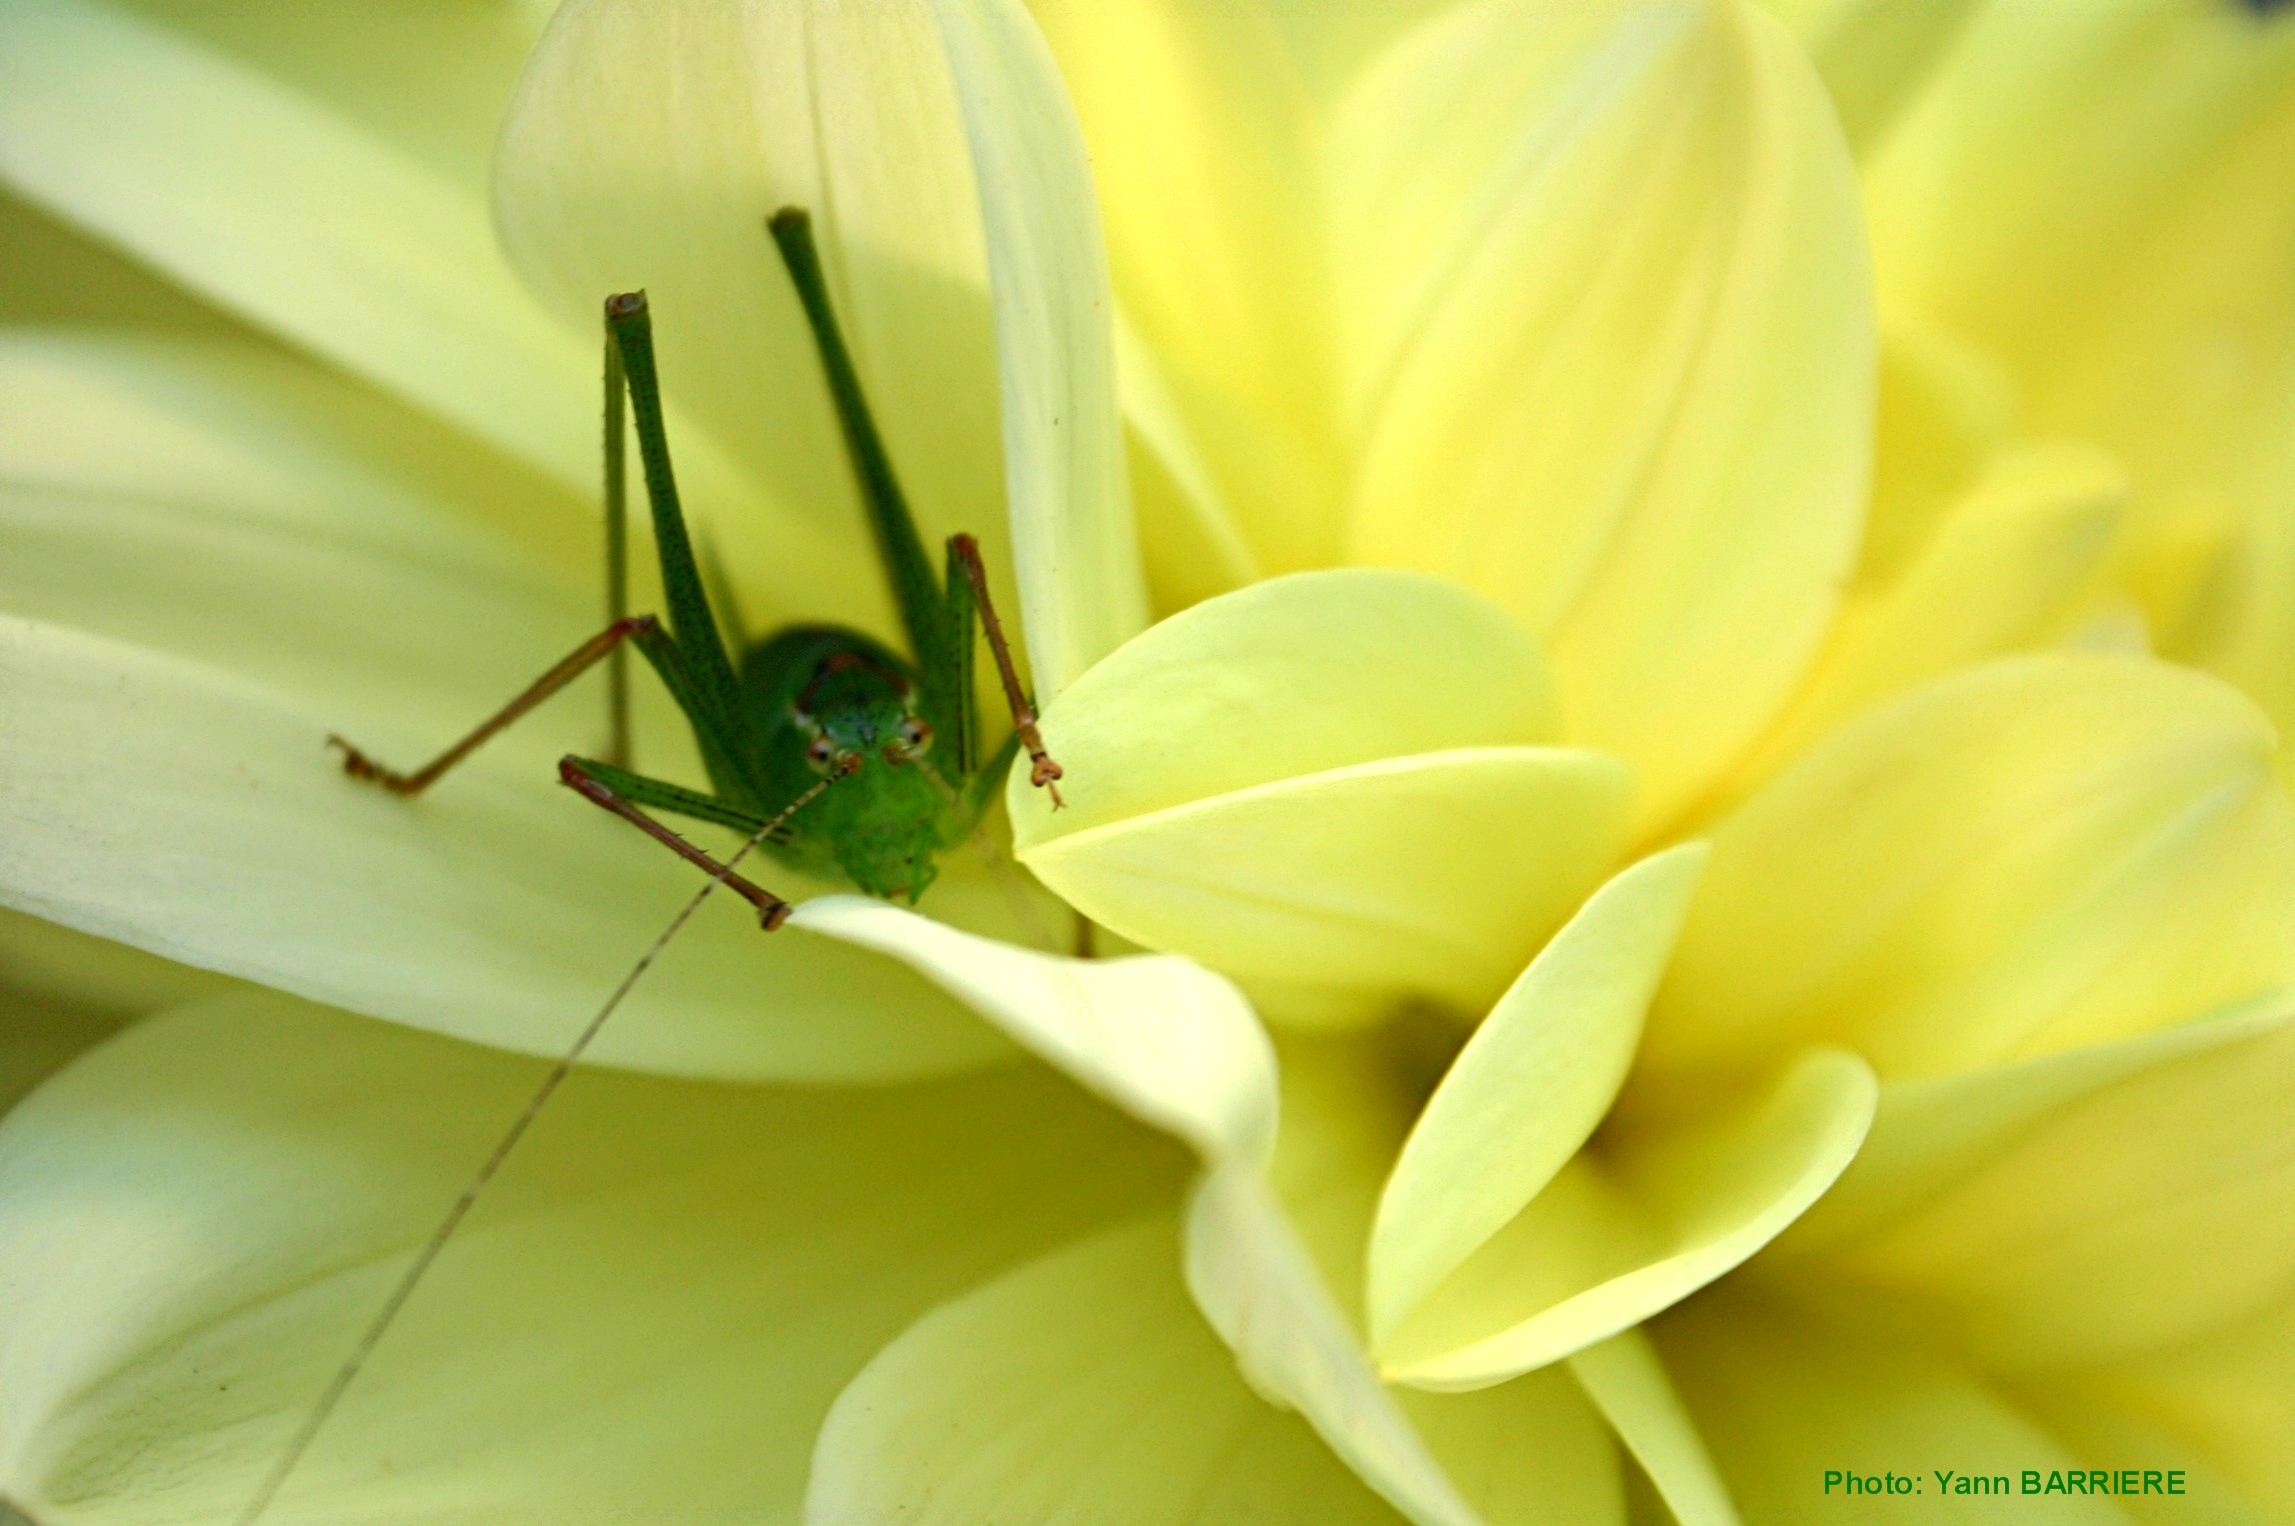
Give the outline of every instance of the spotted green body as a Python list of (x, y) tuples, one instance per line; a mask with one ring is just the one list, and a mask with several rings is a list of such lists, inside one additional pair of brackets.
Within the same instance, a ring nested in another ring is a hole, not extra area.
[[(614, 660), (615, 757), (562, 759), (560, 780), (717, 876), (759, 908), (767, 928), (778, 926), (789, 906), (645, 814), (647, 809), (713, 822), (751, 836), (783, 864), (815, 878), (842, 879), (870, 895), (913, 902), (933, 883), (941, 856), (968, 838), (1019, 747), (1030, 752), (1033, 782), (1050, 788), (1061, 772), (1045, 753), (989, 598), (985, 572), (971, 536), (951, 537), (941, 573), (929, 562), (840, 333), (805, 214), (790, 208), (768, 223), (810, 325), (874, 541), (902, 625), (905, 653), (859, 630), (821, 623), (789, 627), (745, 649), (736, 668), (697, 566), (671, 464), (647, 304), (641, 292), (607, 299), (608, 626), (427, 768), (405, 775), (380, 766), (341, 740), (348, 771), (406, 795), (421, 791), (491, 735), (600, 660)], [(644, 655), (685, 715), (710, 778), (707, 792), (632, 772), (627, 766), (626, 691), (619, 660), (625, 643)], [(626, 564), (621, 482), (625, 391), (640, 455), (666, 599), (666, 619), (625, 613)], [(985, 633), (1015, 724), (1002, 746), (982, 757), (971, 653)]]

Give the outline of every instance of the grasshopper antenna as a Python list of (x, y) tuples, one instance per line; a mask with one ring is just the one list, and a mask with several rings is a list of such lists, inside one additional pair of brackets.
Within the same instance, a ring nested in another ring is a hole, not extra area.
[(682, 907), (566, 1049), (434, 1230), (237, 1518), (234, 1526), (256, 1526), (454, 1233), (488, 1185), (632, 989), (712, 893), (729, 879), (744, 858), (852, 769), (814, 784), (746, 840)]

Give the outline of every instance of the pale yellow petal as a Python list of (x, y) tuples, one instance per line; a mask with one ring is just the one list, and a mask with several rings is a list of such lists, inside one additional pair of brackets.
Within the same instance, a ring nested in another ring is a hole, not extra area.
[[(2291, 1478), (2277, 1422), (2288, 1400), (2265, 1386), (2238, 1395), (2233, 1404), (2255, 1406), (2245, 1426), (2238, 1423), (2228, 1405), (2207, 1419), (2234, 1422), (2211, 1429), (2180, 1414), (2163, 1423), (2157, 1399), (2146, 1393), (2131, 1404), (2098, 1397), (2089, 1385), (2021, 1382), (2004, 1385), (2012, 1400), (2067, 1446), (2100, 1463), (2139, 1457), (2143, 1464), (2132, 1483), (2137, 1492), (2115, 1499), (2129, 1520), (2149, 1526), (2180, 1526), (2202, 1510), (2211, 1526), (2263, 1526), (2286, 1519), (2285, 1499)], [(2290, 1357), (2283, 1332), (2241, 1332), (2279, 1342), (2252, 1353), (2251, 1371), (2259, 1374)], [(2175, 1497), (2165, 1493), (2170, 1481), (2180, 1486)], [(2143, 1493), (2146, 1472), (2153, 1492)], [(2035, 1481), (2045, 1489), (2045, 1474)]]
[(881, 1351), (837, 1398), (815, 1448), (805, 1516), (815, 1526), (1066, 1523), (1084, 1515), (1121, 1526), (1206, 1526), (1249, 1519), (1377, 1526), (1396, 1517), (1297, 1417), (1266, 1403), (1242, 1382), (1229, 1355), (1189, 1302), (1178, 1274), (1178, 1226), (1160, 1215), (1044, 1256), (928, 1314)]
[(93, 325), (130, 326), (171, 335), (249, 338), (252, 331), (116, 249), (63, 222), (6, 189), (0, 187), (0, 312), (12, 326)]
[(1628, 1519), (1620, 1457), (1596, 1407), (1559, 1370), (1527, 1376), (1499, 1387), (1470, 1394), (1429, 1394), (1405, 1390), (1398, 1395), (1405, 1411), (1469, 1503), (1493, 1526), (1531, 1526), (1545, 1522), (1568, 1522), (1575, 1526), (1624, 1526)]
[(1861, 152), (1884, 138), (1901, 111), (1914, 99), (1980, 6), (1977, 0), (1934, 0), (1912, 6), (1889, 0), (1768, 0), (1769, 7), (1785, 21), (1808, 49), (1830, 93), (1852, 147)]
[(1580, 1157), (1420, 1305), (1379, 1349), (1383, 1371), (1399, 1382), (1440, 1390), (1480, 1388), (1556, 1361), (1655, 1315), (1729, 1272), (1770, 1242), (1821, 1196), (1853, 1158), (1873, 1115), (1875, 1086), (1870, 1070), (1848, 1053), (1820, 1050), (1806, 1054), (1766, 1090), (1669, 1127), (1642, 1124)]
[[(2261, 704), (2285, 737), (2295, 731), (2295, 371), (2291, 371), (2285, 406), (2268, 430), (2271, 445), (2251, 464), (2256, 510), (2223, 545), (2210, 544), (2213, 558), (2191, 604), (2191, 616), (2166, 634), (2171, 655), (2202, 665), (2237, 684)], [(2295, 753), (2283, 748), (2279, 757), (2283, 777), (2290, 777)]]
[(2010, 660), (1927, 685), (1840, 730), (1718, 825), (1707, 879), (1649, 1019), (1644, 1060), (1678, 1082), (1696, 1066), (1756, 1063), (1783, 1045), (1820, 1040), (1853, 1044), (1887, 1077), (1932, 1075), (2146, 1031), (2283, 983), (2295, 972), (2295, 817), (2270, 770), (2271, 730), (2253, 706), (2220, 682), (2159, 663), (2116, 657), (2054, 656)]
[(1618, 850), (1628, 779), (1617, 761), (1583, 751), (1509, 745), (1549, 736), (1557, 723), (1550, 680), (1533, 643), (1490, 605), (1454, 585), (1412, 573), (1350, 570), (1281, 578), (1193, 607), (1128, 644), (1075, 685), (1045, 718), (1045, 736), (1066, 770), (1067, 809), (1056, 811), (1017, 774), (1008, 793), (1021, 861), (1094, 919), (1142, 945), (1186, 953), (1239, 978), (1280, 1016), (1358, 1017), (1413, 991), (1472, 1009), (1484, 1008), (1593, 884)]
[(0, 987), (0, 1118), (49, 1077), (89, 1049), (105, 1041), (126, 1025), (127, 1018)]
[[(2088, 1365), (2174, 1345), (2282, 1299), (2295, 1280), (2295, 1164), (2289, 1160), (2287, 1119), (2295, 1103), (2295, 1002), (2282, 996), (2266, 1021), (2234, 1019), (2127, 1045), (2149, 1053), (2095, 1055), (2088, 1066), (2123, 1072), (2074, 1078), (2070, 1054), (2021, 1080), (2028, 1096), (1972, 1096), (1995, 1114), (1990, 1149), (1961, 1148), (1924, 1197), (1827, 1252), (1828, 1275), (1896, 1296), (1925, 1322), (1996, 1372)], [(1998, 1118), (2020, 1102), (2023, 1119)]]
[(130, 946), (94, 937), (13, 910), (0, 913), (0, 987), (38, 1002), (121, 1018), (138, 1017), (220, 991), (229, 984), (223, 977), (172, 962)]
[(1479, 1519), (1391, 1395), (1385, 1391), (1266, 1184), (1249, 1168), (1228, 1166), (1208, 1172), (1195, 1187), (1186, 1221), (1186, 1282), (1195, 1303), (1231, 1348), (1248, 1382), (1270, 1401), (1298, 1410), (1328, 1445), (1383, 1497), (1419, 1526), (1470, 1526)]
[[(1261, 566), (1289, 572), (1338, 560), (1343, 526), (1337, 511), (1342, 480), (1333, 444), (1327, 303), (1314, 97), (1274, 8), (1254, 0), (1039, 0), (1034, 6), (1077, 107), (1102, 193), (1116, 293), (1165, 377), (1178, 413)], [(1338, 30), (1314, 18), (1302, 31)]]
[(162, 1009), (228, 988), (230, 981), (115, 943), (15, 912), (0, 913), (0, 1018), (0, 1115), (79, 1055), (132, 1022)]
[(1086, 149), (1045, 43), (1020, 0), (935, 0), (948, 64), (956, 83), (978, 186), (995, 320), (1009, 522), (1027, 646), (1040, 705), (1147, 624), (1146, 587), (1127, 484), (1117, 405), (1109, 278)]
[(1595, 883), (1623, 845), (1627, 786), (1624, 767), (1608, 756), (1576, 749), (1479, 748), (1384, 760), (1239, 791), (1056, 839), (1021, 855), (1038, 876), (1091, 918), (1145, 946), (1184, 953), (1225, 972), (1271, 1001), (1273, 1017), (1334, 1022), (1363, 1020), (1414, 994), (1467, 1012), (1486, 1007)]
[(1090, 829), (1225, 793), (1364, 762), (1446, 749), (1546, 743), (1557, 739), (1561, 724), (1551, 673), (1537, 645), (1492, 605), (1451, 583), (1418, 574), (1352, 569), (1277, 578), (1191, 608), (1134, 639), (1066, 692), (1043, 720), (1068, 775), (1063, 811), (1021, 786), (1009, 791), (1020, 852)]
[[(1758, 734), (1812, 658), (1854, 554), (1871, 464), (1876, 355), (1874, 301), (1852, 168), (1820, 83), (1782, 26), (1745, 6), (1632, 10), (1605, 27), (1605, 8), (1515, 5), (1462, 8), (1385, 59), (1333, 133), (1372, 165), (1345, 180), (1338, 243), (1384, 245), (1386, 260), (1365, 262), (1357, 306), (1387, 314), (1356, 347), (1352, 404), (1364, 439), (1351, 541), (1357, 559), (1437, 570), (1491, 595), (1551, 642), (1573, 739), (1621, 753), (1638, 770), (1642, 824), (1662, 823)], [(1505, 134), (1485, 130), (1493, 92), (1514, 112)], [(1377, 188), (1408, 178), (1417, 200), (1400, 208)]]
[(1200, 448), (1196, 445), (1160, 368), (1133, 325), (1118, 312), (1116, 334), (1118, 381), (1128, 434), (1128, 456), (1145, 566), (1156, 607), (1165, 614), (1261, 580), (1261, 568)]
[[(565, 325), (595, 334), (605, 293), (647, 289), (667, 392), (750, 469), (763, 492), (733, 499), (689, 485), (687, 503), (712, 525), (733, 575), (754, 592), (761, 619), (818, 618), (891, 630), (890, 603), (805, 320), (764, 222), (784, 205), (808, 208), (854, 361), (928, 548), (956, 530), (977, 533), (1005, 566), (1004, 465), (998, 439), (998, 365), (981, 218), (960, 106), (932, 8), (923, 0), (860, 8), (781, 0), (647, 4), (586, 0), (560, 9), (533, 56), (502, 131), (495, 210), (510, 257)], [(681, 475), (691, 435), (672, 424)]]
[(2195, 1479), (2221, 1478), (2227, 1487), (2203, 1494), (2210, 1509), (2224, 1504), (2224, 1519), (2236, 1519), (2235, 1500), (2250, 1502), (2256, 1520), (2283, 1521), (2295, 1512), (2295, 1458), (2289, 1455), (2285, 1417), (2295, 1411), (2295, 1301), (2283, 1296), (2257, 1314), (2179, 1346), (2132, 1361), (2060, 1380), (2022, 1385), (2026, 1401), (2071, 1435), (2093, 1428), (2103, 1432), (2091, 1455), (2131, 1455), (2130, 1444), (2159, 1447), (2165, 1456), (2188, 1450)]
[(2109, 458), (2083, 444), (2026, 444), (2001, 452), (1970, 490), (1944, 513), (1921, 550), (1892, 582), (1850, 599), (1805, 690), (1753, 760), (1740, 770), (1737, 788), (1804, 752), (1825, 731), (1880, 700), (1963, 666), (2045, 644), (2070, 632), (2084, 596), (2092, 594), (2128, 489), (2123, 470)]
[[(1022, 1071), (894, 1090), (729, 1087), (590, 1073), (574, 1078), (457, 1235), (266, 1517), (316, 1523), (684, 1518), (795, 1514), (813, 1434), (840, 1389), (880, 1345), (934, 1305), (1023, 1259), (1173, 1199), (1178, 1153), (1041, 1071)], [(11, 1293), (0, 1319), (0, 1491), (40, 1520), (157, 1523), (226, 1519), (246, 1500), (425, 1236), (543, 1073), (540, 1064), (264, 995), (227, 998), (146, 1023), (52, 1081), (0, 1125), (0, 1267)]]
[[(12, 617), (0, 625), (0, 902), (97, 935), (389, 1019), (528, 1052), (557, 1054), (699, 884), (691, 868), (510, 758), (481, 755), (416, 803), (346, 779), (322, 741), (341, 716), (315, 713), (214, 669)], [(997, 1062), (1015, 1052), (965, 1009), (910, 971), (846, 944), (804, 933), (763, 935), (747, 909), (732, 901), (704, 908), (595, 1049), (601, 1062), (688, 1075), (816, 1078), (899, 1077)]]
[[(2071, 1449), (1981, 1379), (1921, 1339), (1883, 1326), (1838, 1325), (1804, 1309), (1755, 1301), (1732, 1287), (1700, 1300), (1654, 1325), (1654, 1340), (1736, 1499), (1750, 1520), (1790, 1522), (1848, 1518), (1910, 1526), (1952, 1519), (1958, 1504), (1970, 1519), (2008, 1519), (2078, 1526), (2111, 1526), (2125, 1520), (2112, 1500), (2084, 1494), (2021, 1494), (2022, 1472), (2129, 1466), (2133, 1459), (2089, 1458)], [(2005, 1479), (2010, 1500), (1944, 1498), (1952, 1482), (1934, 1476), (1940, 1468), (1960, 1478)], [(1827, 1472), (1874, 1480), (1875, 1493), (1851, 1495), (1838, 1476), (1827, 1489)], [(1904, 1481), (1897, 1494), (1886, 1493), (1887, 1472)]]
[(1370, 1242), (1367, 1279), (1369, 1325), (1374, 1342), (1384, 1337), (1416, 1303), (1531, 1200), (1592, 1135), (1623, 1083), (1641, 1032), (1642, 1017), (1686, 912), (1707, 852), (1699, 843), (1669, 850), (1622, 872), (1596, 892), (1528, 967), (1475, 1032), (1427, 1101), (1386, 1182)]
[(2008, 442), (2015, 424), (2015, 386), (2000, 361), (1979, 347), (1899, 311), (1883, 314), (1873, 483), (1855, 581), (1861, 586), (1886, 585), (1918, 554), (1947, 510), (1974, 486), (1992, 454)]
[(1883, 1083), (1871, 1132), (1855, 1162), (1832, 1191), (1781, 1240), (1774, 1253), (1783, 1259), (1826, 1254), (1900, 1223), (1971, 1178), (1985, 1173), (2069, 1108), (2159, 1066), (2282, 1027), (2295, 1007), (2295, 995), (2275, 991), (2204, 1018), (2128, 1039), (2072, 1049), (2022, 1062), (1930, 1078)]
[(2025, 393), (2027, 428), (2092, 437), (2131, 464), (2140, 523), (2166, 538), (2236, 523), (2258, 505), (2236, 478), (2241, 457), (2280, 425), (2295, 348), (2295, 194), (2285, 168), (2295, 154), (2295, 24), (2270, 7), (2188, 0), (2132, 5), (1986, 7), (1870, 169), (1874, 240), (1885, 295), (2003, 357)]
[(1695, 1423), (1685, 1411), (1660, 1358), (1641, 1331), (1629, 1330), (1573, 1355), (1567, 1367), (1644, 1470), (1680, 1526), (1735, 1526), (1739, 1516)]
[(903, 962), (991, 1021), (1016, 1042), (1141, 1121), (1176, 1135), (1210, 1161), (1262, 1162), (1274, 1145), (1277, 1108), (1274, 1052), (1248, 1005), (1229, 983), (1183, 959), (1147, 955), (1100, 961), (1064, 958), (969, 934), (883, 903), (852, 896), (820, 897), (797, 909), (788, 925), (862, 946)]

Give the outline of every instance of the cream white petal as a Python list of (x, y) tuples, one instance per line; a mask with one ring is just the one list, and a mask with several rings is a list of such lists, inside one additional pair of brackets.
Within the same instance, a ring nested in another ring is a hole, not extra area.
[(1007, 507), (1024, 632), (1040, 705), (1148, 623), (1146, 587), (1129, 496), (1117, 399), (1110, 285), (1086, 148), (1043, 39), (1019, 0), (936, 0), (935, 8), (973, 156), (994, 306)]
[[(482, 201), (450, 179), (261, 70), (102, 0), (32, 0), (0, 15), (0, 176), (20, 194), (118, 245), (219, 305), (337, 363), (581, 491), (596, 482), (596, 349), (554, 326), (518, 285), (496, 248)], [(709, 481), (719, 478), (697, 447), (689, 469)]]
[[(322, 744), (338, 720), (212, 669), (37, 622), (8, 618), (0, 627), (0, 900), (88, 932), (377, 1016), (534, 1053), (558, 1053), (696, 887), (693, 870), (508, 758), (479, 757), (415, 804), (345, 778)], [(802, 933), (767, 935), (734, 903), (705, 907), (596, 1049), (599, 1061), (682, 1074), (734, 1077), (886, 1078), (996, 1062), (1014, 1052), (966, 1010), (911, 972), (848, 945)]]
[(1247, 1519), (1353, 1523), (1392, 1522), (1392, 1510), (1327, 1449), (1302, 1419), (1268, 1404), (1242, 1382), (1230, 1357), (1189, 1302), (1177, 1269), (1177, 1225), (1162, 1214), (1052, 1253), (928, 1314), (881, 1351), (838, 1397), (816, 1444), (805, 1514), (809, 1526), (958, 1526), (1068, 1522), (1083, 1513), (1110, 1526), (1202, 1526)]
[[(631, 1519), (796, 1512), (813, 1432), (840, 1388), (880, 1345), (933, 1305), (1018, 1261), (1163, 1201), (1177, 1188), (1177, 1153), (1043, 1073), (1027, 1072), (888, 1090), (733, 1088), (604, 1074), (577, 1075), (462, 1229), (279, 1497), (272, 1520), (320, 1522), (573, 1519), (600, 1511)], [(263, 995), (227, 998), (152, 1021), (80, 1062), (0, 1123), (0, 1256), (12, 1295), (0, 1322), (0, 1491), (42, 1520), (154, 1523), (225, 1517), (244, 1502), (421, 1241), (542, 1074), (536, 1063)]]
[(1032, 951), (952, 928), (883, 903), (852, 896), (820, 897), (797, 909), (788, 925), (877, 951), (908, 965), (986, 1018), (1025, 1048), (1139, 1120), (1175, 1135), (1209, 1161), (1262, 1162), (1273, 1146), (1277, 1119), (1275, 1055), (1250, 1008), (1227, 981), (1185, 960), (1161, 955), (1085, 961)]
[[(0, 570), (0, 607), (216, 664), (331, 709), (330, 725), (352, 734), (375, 727), (442, 744), (522, 688), (601, 622), (595, 530), (569, 545), (570, 505), (562, 491), (490, 459), (449, 432), (324, 368), (254, 345), (216, 340), (17, 332), (0, 339), (0, 510), (12, 552)], [(506, 740), (524, 749), (533, 732)]]
[(308, 0), (284, 9), (209, 4), (202, 0), (128, 0), (134, 9), (315, 99), (343, 120), (483, 197), (503, 108), (527, 55), (554, 6), (551, 0), (449, 0), (417, 6), (373, 6), (361, 0)]

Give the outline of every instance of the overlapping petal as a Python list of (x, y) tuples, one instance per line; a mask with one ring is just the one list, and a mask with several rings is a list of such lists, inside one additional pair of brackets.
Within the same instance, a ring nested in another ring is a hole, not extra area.
[(1351, 545), (1356, 558), (1439, 570), (1487, 593), (1551, 641), (1573, 737), (1627, 756), (1640, 776), (1639, 818), (1656, 826), (1756, 735), (1810, 660), (1853, 559), (1871, 457), (1877, 320), (1852, 171), (1821, 86), (1781, 26), (1738, 6), (1626, 10), (1519, 5), (1468, 7), (1411, 37), (1378, 65), (1333, 131), (1350, 164), (1337, 239), (1376, 252), (1360, 261), (1352, 307), (1375, 317), (1352, 351), (1350, 410), (1362, 439)]
[(1010, 796), (1020, 859), (1082, 911), (1139, 943), (1188, 953), (1236, 976), (1283, 1015), (1335, 1020), (1413, 993), (1476, 1009), (1486, 1006), (1599, 876), (1622, 843), (1627, 778), (1622, 764), (1586, 750), (1537, 746), (1557, 725), (1550, 677), (1533, 643), (1494, 608), (1454, 586), (1416, 574), (1354, 570), (1294, 575), (1199, 605), (1130, 643), (1076, 684), (1046, 716), (1046, 736), (1068, 771), (1069, 809), (1055, 813), (1016, 779)]
[(1580, 1351), (1670, 1307), (1739, 1266), (1786, 1229), (1830, 1187), (1853, 1158), (1871, 1122), (1876, 1088), (1871, 1072), (1858, 1058), (1839, 1050), (1809, 1051), (1767, 1087), (1674, 1124), (1621, 1131), (1616, 1145), (1580, 1156), (1427, 1298), (1381, 1345), (1382, 1368), (1399, 1381), (1440, 1391), (1486, 1387)]
[(332, 708), (339, 728), (403, 728), (429, 746), (492, 710), (596, 626), (595, 536), (575, 520), (566, 494), (475, 449), (464, 439), (321, 367), (241, 341), (17, 331), (0, 341), (0, 507), (11, 551), (0, 571), (0, 594), (10, 611), (196, 658)]
[(1245, 1519), (1296, 1519), (1366, 1526), (1395, 1519), (1389, 1507), (1340, 1462), (1299, 1418), (1271, 1407), (1244, 1385), (1228, 1352), (1204, 1326), (1177, 1276), (1174, 1221), (1159, 1216), (1051, 1254), (929, 1314), (884, 1349), (841, 1395), (820, 1432), (805, 1506), (810, 1526), (866, 1526), (894, 1519), (925, 1526), (1066, 1521), (1082, 1503), (1141, 1526), (1180, 1526)]
[(1734, 781), (1739, 788), (1804, 752), (1834, 726), (1879, 701), (1958, 668), (2063, 639), (2091, 600), (2128, 490), (2123, 469), (2095, 449), (2069, 441), (2005, 448), (1923, 536), (1918, 550), (1890, 578), (1876, 578), (1847, 603), (1800, 697)]
[[(463, 1230), (277, 1502), (277, 1520), (386, 1521), (433, 1514), (686, 1516), (797, 1509), (813, 1432), (839, 1389), (882, 1343), (937, 1302), (1014, 1263), (1170, 1197), (1178, 1154), (1038, 1071), (977, 1079), (886, 1090), (731, 1088), (621, 1076), (578, 1076)], [(0, 1124), (0, 1247), (13, 1313), (1, 1337), (0, 1490), (43, 1519), (152, 1522), (226, 1516), (243, 1502), (421, 1239), (540, 1073), (533, 1063), (263, 995), (239, 995), (150, 1021), (81, 1062)]]
[(2128, 460), (2137, 486), (2125, 581), (2172, 640), (2187, 617), (2211, 556), (2253, 516), (2285, 503), (2253, 458), (2278, 448), (2295, 371), (2294, 205), (2283, 169), (2295, 147), (2295, 26), (2274, 6), (2163, 3), (2126, 7), (1983, 7), (1869, 166), (1870, 203), (1884, 294), (2001, 358), (2021, 389), (2026, 428), (2091, 437)]
[(1798, 1040), (1852, 1043), (1888, 1077), (1937, 1074), (2141, 1032), (2284, 983), (2295, 953), (2295, 817), (2270, 768), (2274, 738), (2264, 718), (2236, 692), (2207, 677), (2142, 659), (2062, 655), (1996, 663), (1921, 688), (1839, 731), (1719, 824), (1704, 888), (1650, 1016), (1645, 1063), (1677, 1081), (1693, 1066), (1746, 1064)]
[(1645, 860), (1607, 883), (1553, 939), (1484, 1020), (1421, 1111), (1384, 1188), (1369, 1245), (1367, 1288), (1369, 1324), (1374, 1341), (1383, 1338), (1419, 1300), (1528, 1203), (1587, 1141), (1625, 1081), (1645, 1011), (1682, 922), (1706, 852), (1693, 844)]
[[(40, 0), (9, 8), (0, 29), (0, 173), (21, 194), (115, 243), (226, 309), (317, 352), (537, 468), (583, 488), (595, 480), (595, 362), (589, 347), (553, 326), (518, 285), (495, 246), (482, 202), (455, 181), (257, 68), (101, 0)], [(715, 465), (697, 445), (690, 471), (706, 479)]]
[[(2295, 1038), (2289, 1031), (2292, 998), (2282, 995), (2252, 1013), (2036, 1061), (1973, 1085), (1941, 1079), (1901, 1105), (1889, 1151), (1902, 1194), (1905, 1151), (1928, 1153), (1926, 1192), (1827, 1254), (1828, 1278), (1889, 1294), (1930, 1328), (1994, 1372), (2025, 1372), (2102, 1364), (2191, 1340), (2282, 1300), (2295, 1280), (2295, 1246), (2285, 1228), (2295, 1214), (2295, 1168), (2288, 1159), (2285, 1119), (2295, 1090)], [(1947, 1088), (1964, 1092), (1960, 1109), (1943, 1107)]]
[(1738, 1514), (1694, 1421), (1689, 1417), (1660, 1358), (1640, 1330), (1629, 1330), (1571, 1356), (1568, 1367), (1641, 1466), (1681, 1526), (1734, 1526)]

